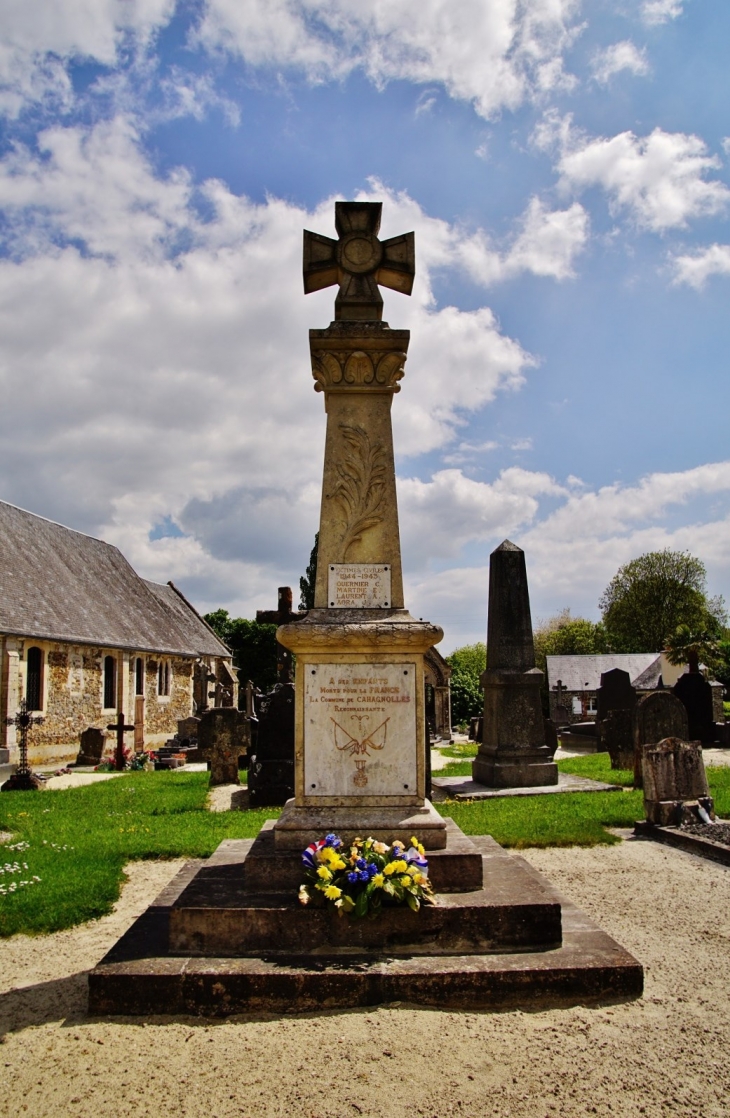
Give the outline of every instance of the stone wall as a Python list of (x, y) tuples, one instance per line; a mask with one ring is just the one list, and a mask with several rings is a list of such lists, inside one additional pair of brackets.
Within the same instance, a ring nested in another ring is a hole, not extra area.
[[(158, 695), (158, 658), (114, 649), (3, 636), (0, 640), (0, 745), (9, 747), (11, 761), (17, 761), (16, 728), (5, 725), (5, 717), (14, 717), (26, 688), (27, 649), (35, 645), (43, 651), (43, 724), (33, 728), (29, 736), (29, 756), (32, 764), (41, 765), (76, 760), (80, 733), (89, 726), (102, 729), (115, 720), (117, 708), (123, 709), (128, 725), (135, 719), (135, 655), (142, 655), (145, 661), (144, 739), (146, 747), (160, 744), (175, 733), (178, 719), (189, 717), (193, 713), (192, 690), (193, 659), (170, 657), (170, 696)], [(117, 701), (114, 708), (104, 708), (103, 663), (107, 655), (115, 656), (117, 671)], [(127, 745), (132, 746), (133, 736), (131, 732), (126, 735)]]

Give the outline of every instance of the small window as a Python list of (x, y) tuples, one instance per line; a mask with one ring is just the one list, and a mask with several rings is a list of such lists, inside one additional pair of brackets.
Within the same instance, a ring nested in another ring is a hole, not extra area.
[(170, 692), (170, 665), (168, 660), (158, 662), (158, 696), (169, 696)]
[(104, 709), (116, 709), (116, 658), (108, 654), (104, 659)]
[(43, 652), (38, 646), (28, 648), (27, 657), (26, 700), (28, 709), (32, 711), (42, 710), (43, 694)]
[(144, 661), (142, 657), (137, 657), (135, 663), (135, 694), (138, 696), (144, 696)]
[(582, 705), (580, 697), (574, 696), (572, 699), (572, 713), (575, 715), (582, 715)]

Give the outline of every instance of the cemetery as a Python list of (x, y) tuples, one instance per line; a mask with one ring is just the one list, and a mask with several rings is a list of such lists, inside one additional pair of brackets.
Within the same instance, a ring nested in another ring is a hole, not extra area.
[[(259, 610), (258, 623), (276, 625), (276, 686), (266, 696), (234, 674), (231, 652), (174, 588), (137, 583), (120, 556), (100, 550), (102, 561), (169, 627), (178, 641), (142, 638), (119, 626), (116, 641), (105, 642), (101, 614), (89, 630), (4, 625), (3, 719), (18, 760), (0, 795), (0, 830), (7, 859), (0, 871), (1, 1055), (26, 1050), (25, 1071), (6, 1061), (13, 1098), (46, 1092), (42, 1047), (61, 1072), (54, 1089), (56, 1113), (93, 1113), (93, 1080), (104, 1076), (122, 1114), (143, 1107), (186, 1114), (190, 1096), (214, 1113), (536, 1114), (610, 1112), (621, 1089), (620, 1114), (662, 1114), (666, 1102), (691, 1108), (709, 1066), (687, 1030), (720, 1047), (730, 1022), (724, 987), (730, 953), (727, 931), (730, 793), (727, 729), (711, 685), (698, 670), (679, 674), (672, 687), (647, 685), (654, 659), (632, 674), (616, 664), (599, 672), (590, 751), (572, 753), (544, 708), (536, 659), (525, 551), (508, 539), (492, 551), (485, 594), (486, 660), (478, 741), (453, 732), (449, 710), (449, 664), (435, 651), (444, 629), (408, 612), (404, 593), (391, 412), (404, 372), (411, 334), (384, 322), (380, 285), (410, 295), (416, 267), (413, 233), (380, 240), (380, 202), (335, 202), (336, 237), (304, 233), (304, 292), (338, 286), (333, 322), (308, 334), (315, 390), (324, 396), (326, 432), (314, 599), (310, 608), (295, 611), (290, 588), (280, 586), (277, 610)], [(116, 676), (101, 709), (79, 705), (77, 770), (42, 781), (33, 736), (47, 734), (42, 716), (57, 717), (53, 698), (27, 703), (33, 647), (64, 672), (77, 652), (96, 690), (104, 691), (102, 651), (112, 647)], [(145, 746), (135, 663), (169, 690), (168, 662), (181, 697), (166, 721), (158, 720), (155, 761), (128, 772), (126, 740)], [(718, 1056), (710, 1102), (696, 1113), (720, 1115), (726, 1066)], [(558, 680), (550, 711), (578, 690)], [(115, 772), (89, 772), (110, 746)], [(340, 1048), (348, 1071), (344, 1085), (334, 1067)], [(326, 1068), (315, 1071), (311, 1051), (327, 1053)], [(90, 547), (53, 529), (62, 546)], [(558, 1065), (562, 1076), (547, 1100), (546, 1085)], [(692, 921), (701, 897), (702, 935)]]

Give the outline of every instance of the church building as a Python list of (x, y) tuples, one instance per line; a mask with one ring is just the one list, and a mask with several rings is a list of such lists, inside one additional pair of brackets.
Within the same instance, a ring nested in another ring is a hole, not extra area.
[(23, 697), (29, 709), (45, 719), (34, 727), (28, 743), (31, 764), (74, 761), (79, 749), (79, 734), (89, 726), (105, 730), (121, 710), (134, 731), (127, 734), (127, 744), (138, 750), (161, 744), (176, 732), (178, 721), (212, 706), (237, 706), (237, 683), (230, 652), (173, 583), (159, 584), (141, 579), (116, 547), (6, 503), (0, 501), (0, 763), (17, 761), (16, 729), (6, 721), (15, 717)]

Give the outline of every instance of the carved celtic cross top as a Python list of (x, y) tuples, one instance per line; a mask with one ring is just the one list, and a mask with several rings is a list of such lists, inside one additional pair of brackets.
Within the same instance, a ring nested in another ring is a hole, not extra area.
[(335, 223), (339, 239), (335, 240), (304, 230), (304, 258), (303, 269), (305, 294), (339, 283), (339, 291), (335, 303), (335, 321), (382, 321), (383, 302), (378, 285), (411, 295), (415, 271), (414, 233), (408, 233), (382, 241), (377, 236), (380, 226), (382, 203), (356, 202), (335, 202)]

